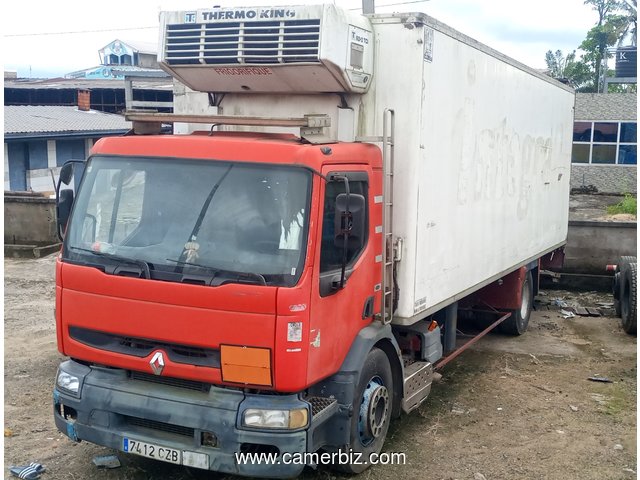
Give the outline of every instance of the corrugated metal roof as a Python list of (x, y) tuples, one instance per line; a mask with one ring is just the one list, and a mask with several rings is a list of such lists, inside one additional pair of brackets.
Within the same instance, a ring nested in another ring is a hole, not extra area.
[(109, 131), (128, 131), (131, 127), (131, 122), (125, 121), (123, 116), (91, 110), (87, 111), (82, 111), (72, 106), (4, 106), (4, 130), (5, 136), (12, 135), (42, 133), (58, 133)]
[(627, 93), (609, 93), (605, 94), (585, 93), (576, 93), (575, 114), (575, 120), (595, 121), (596, 120), (637, 120), (637, 94)]
[[(28, 89), (125, 89), (124, 79), (94, 79), (56, 78), (54, 79), (5, 79), (3, 88)], [(173, 80), (170, 76), (165, 82), (135, 80), (135, 89), (162, 90), (171, 91), (173, 88)]]

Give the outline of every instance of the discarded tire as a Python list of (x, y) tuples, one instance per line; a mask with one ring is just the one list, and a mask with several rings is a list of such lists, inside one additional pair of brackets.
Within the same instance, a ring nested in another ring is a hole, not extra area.
[(614, 305), (616, 316), (621, 317), (620, 299), (621, 287), (621, 272), (623, 267), (631, 263), (637, 263), (637, 260), (635, 256), (621, 256), (618, 260), (616, 264), (616, 270), (614, 274), (613, 287)]
[(626, 263), (623, 267), (620, 273), (620, 301), (621, 320), (622, 326), (626, 333), (635, 335), (637, 326), (637, 263)]

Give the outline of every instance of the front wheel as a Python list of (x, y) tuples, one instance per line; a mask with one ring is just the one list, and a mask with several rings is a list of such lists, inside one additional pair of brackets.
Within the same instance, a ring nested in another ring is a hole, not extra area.
[(347, 473), (357, 474), (369, 467), (368, 460), (372, 454), (379, 454), (382, 448), (389, 428), (392, 411), (393, 385), (393, 379), (389, 359), (383, 351), (374, 347), (367, 356), (354, 396), (350, 443), (347, 447), (356, 455), (350, 458), (360, 457), (358, 463), (354, 463), (335, 465), (337, 469)]
[(527, 330), (533, 304), (534, 297), (533, 288), (533, 281), (531, 272), (527, 272), (526, 276), (522, 284), (520, 308), (513, 310), (511, 316), (504, 321), (500, 326), (500, 330), (504, 333), (511, 335), (521, 335)]

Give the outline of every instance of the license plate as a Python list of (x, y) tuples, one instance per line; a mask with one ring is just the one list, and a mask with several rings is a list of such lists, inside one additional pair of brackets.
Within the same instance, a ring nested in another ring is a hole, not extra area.
[(181, 450), (171, 448), (127, 438), (123, 438), (123, 451), (145, 457), (175, 464), (182, 464), (182, 454)]

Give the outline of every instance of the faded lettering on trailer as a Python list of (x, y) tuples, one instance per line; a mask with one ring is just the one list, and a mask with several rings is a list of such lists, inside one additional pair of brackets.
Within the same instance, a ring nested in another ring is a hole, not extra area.
[(270, 68), (262, 67), (215, 67), (214, 70), (217, 74), (227, 76), (241, 76), (245, 75), (254, 76), (266, 76), (274, 74)]

